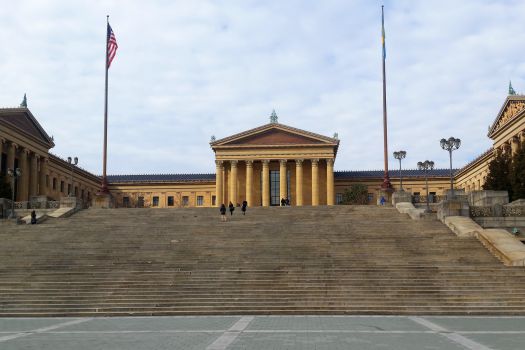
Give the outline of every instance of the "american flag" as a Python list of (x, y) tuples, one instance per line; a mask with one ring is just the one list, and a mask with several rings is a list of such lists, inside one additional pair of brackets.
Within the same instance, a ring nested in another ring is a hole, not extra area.
[(107, 68), (109, 68), (114, 57), (115, 57), (118, 46), (114, 33), (111, 27), (108, 22), (107, 29)]

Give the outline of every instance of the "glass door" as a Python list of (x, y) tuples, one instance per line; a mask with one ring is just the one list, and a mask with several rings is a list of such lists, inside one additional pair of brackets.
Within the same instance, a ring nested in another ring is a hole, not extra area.
[(281, 202), (280, 193), (280, 178), (279, 171), (270, 171), (270, 205), (273, 206), (280, 206), (280, 200)]

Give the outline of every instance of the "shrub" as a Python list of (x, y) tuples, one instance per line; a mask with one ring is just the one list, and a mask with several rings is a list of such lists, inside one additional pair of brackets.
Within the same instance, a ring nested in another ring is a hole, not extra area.
[(343, 199), (342, 204), (368, 204), (368, 189), (366, 185), (360, 184), (352, 184), (349, 189), (345, 189), (343, 195)]

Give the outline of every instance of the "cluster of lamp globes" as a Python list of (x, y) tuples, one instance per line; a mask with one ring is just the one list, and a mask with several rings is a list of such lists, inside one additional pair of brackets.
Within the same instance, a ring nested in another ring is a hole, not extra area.
[[(451, 193), (452, 197), (454, 194), (453, 181), (452, 158), (452, 151), (457, 150), (461, 144), (461, 140), (458, 138), (451, 137), (448, 139), (444, 138), (440, 140), (440, 145), (442, 149), (449, 152), (450, 162), (450, 173)], [(429, 171), (433, 170), (435, 163), (429, 160), (422, 161), (417, 162), (417, 169), (424, 172), (425, 176), (426, 190), (427, 194), (426, 201), (427, 207), (425, 211), (426, 212), (430, 213), (431, 211), (429, 203), (428, 175)], [(400, 191), (403, 191), (402, 183), (401, 162), (406, 156), (406, 151), (394, 151), (393, 155), (395, 159), (399, 160)]]
[[(461, 140), (458, 138), (451, 137), (448, 139), (442, 138), (440, 141), (440, 146), (445, 150), (449, 152), (451, 157), (452, 151), (457, 150), (461, 144)], [(435, 162), (427, 160), (421, 162), (421, 161), (417, 163), (417, 169), (420, 170), (426, 171), (434, 169)], [(400, 170), (401, 168), (401, 160), (406, 157), (407, 152), (402, 150), (398, 151), (392, 152), (395, 159), (399, 160), (400, 164)]]

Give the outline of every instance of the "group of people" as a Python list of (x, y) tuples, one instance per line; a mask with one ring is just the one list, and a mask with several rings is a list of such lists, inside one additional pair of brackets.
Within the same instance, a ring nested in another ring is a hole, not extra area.
[[(227, 221), (227, 217), (226, 215), (227, 209), (224, 203), (220, 206), (221, 221)], [(242, 205), (238, 204), (237, 203), (237, 207), (241, 206), (242, 215), (246, 215), (247, 206), (248, 204), (246, 200), (243, 200)], [(232, 217), (235, 210), (235, 207), (233, 203), (230, 200), (228, 207), (230, 214)], [(290, 206), (290, 200), (286, 198), (282, 198), (281, 201), (281, 206)]]
[(282, 198), (281, 201), (281, 206), (290, 206), (290, 200), (287, 198)]
[[(221, 216), (221, 221), (227, 221), (226, 212), (227, 210), (225, 204), (221, 204), (220, 210)], [(247, 206), (248, 204), (246, 200), (245, 199), (242, 203), (241, 210), (243, 215), (247, 214), (246, 213)], [(228, 208), (229, 208), (230, 214), (232, 216), (235, 209), (235, 208), (234, 204), (230, 201)], [(238, 203), (237, 206), (240, 206)]]

